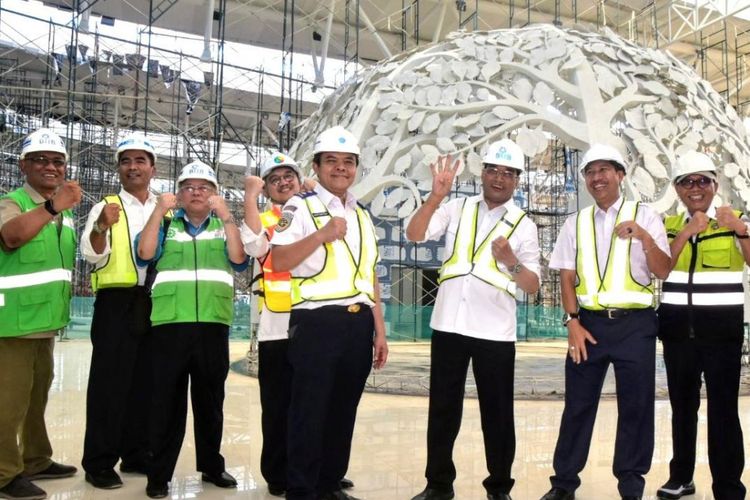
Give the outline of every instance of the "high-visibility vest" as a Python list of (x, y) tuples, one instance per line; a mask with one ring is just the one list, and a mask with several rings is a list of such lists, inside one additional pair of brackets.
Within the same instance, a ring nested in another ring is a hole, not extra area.
[[(273, 270), (272, 259), (270, 251), (266, 256), (262, 263), (262, 278), (259, 283), (259, 288), (262, 292), (262, 300), (268, 310), (274, 312), (289, 312), (291, 309), (291, 273), (288, 271), (278, 272)], [(281, 216), (281, 211), (279, 206), (275, 205), (271, 209), (260, 214), (261, 224), (268, 231), (269, 241), (273, 234), (277, 223)]]
[[(688, 241), (678, 257), (675, 265), (667, 278), (663, 282), (661, 303), (682, 306), (744, 305), (743, 279), (744, 259), (742, 252), (736, 247), (734, 232), (726, 227), (721, 227), (713, 220), (708, 228), (696, 236), (695, 241)], [(687, 225), (686, 214), (682, 213), (664, 219), (668, 237), (671, 241)], [(735, 211), (736, 215), (740, 216), (741, 212)]]
[(506, 212), (482, 241), (476, 246), (476, 236), (478, 223), (479, 199), (471, 201), (464, 199), (458, 226), (451, 255), (444, 261), (439, 274), (438, 283), (460, 276), (472, 275), (481, 280), (515, 297), (517, 286), (511, 275), (500, 270), (491, 250), (491, 242), (500, 237), (509, 238), (520, 222), (527, 215), (524, 211), (513, 205), (508, 205)]
[[(72, 274), (75, 260), (76, 238), (73, 215), (69, 209), (61, 212), (61, 226), (52, 220), (42, 228), (37, 235), (19, 248), (7, 251), (0, 250), (0, 337), (14, 337), (60, 329), (68, 324)], [(15, 201), (23, 213), (39, 207), (22, 187), (4, 196)]]
[(116, 203), (120, 208), (121, 218), (110, 227), (108, 238), (111, 251), (102, 267), (94, 270), (91, 275), (91, 283), (94, 293), (99, 289), (118, 287), (122, 288), (135, 286), (138, 282), (138, 275), (134, 258), (127, 215), (124, 209), (123, 203), (118, 194), (104, 197), (105, 204)]
[(151, 318), (153, 327), (163, 324), (190, 322), (220, 323), (231, 325), (233, 317), (234, 301), (233, 273), (225, 251), (225, 235), (223, 223), (217, 218), (212, 216), (205, 230), (195, 236), (191, 236), (187, 231), (183, 217), (173, 218), (163, 242), (162, 253), (156, 265), (157, 273), (151, 295), (153, 304)]
[[(324, 266), (318, 274), (310, 277), (292, 277), (292, 306), (305, 302), (323, 301), (349, 298), (364, 294), (374, 301), (374, 286), (375, 268), (378, 256), (377, 242), (374, 227), (366, 211), (357, 205), (356, 210), (360, 248), (359, 255), (354, 256), (344, 239), (324, 244), (325, 254)], [(327, 208), (315, 193), (312, 192), (298, 195), (304, 199), (307, 209), (313, 219), (316, 229), (320, 229), (332, 218)]]
[[(632, 278), (630, 257), (631, 239), (620, 238), (613, 232), (611, 236), (610, 249), (603, 275), (600, 271), (597, 255), (595, 227), (594, 222), (595, 206), (590, 206), (580, 211), (577, 217), (576, 246), (577, 244), (576, 267), (578, 283), (575, 290), (580, 306), (585, 309), (598, 310), (609, 308), (639, 309), (651, 307), (653, 303), (653, 286), (651, 282), (646, 285), (639, 283)], [(624, 201), (617, 214), (615, 225), (635, 219), (639, 203), (631, 201)]]

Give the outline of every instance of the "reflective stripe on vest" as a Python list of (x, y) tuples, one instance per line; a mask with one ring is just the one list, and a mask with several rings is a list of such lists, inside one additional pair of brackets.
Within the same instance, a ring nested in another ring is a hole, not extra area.
[(138, 276), (133, 254), (128, 219), (121, 199), (117, 194), (104, 197), (105, 204), (113, 203), (119, 205), (121, 218), (111, 226), (108, 237), (111, 251), (102, 267), (93, 271), (91, 275), (91, 283), (94, 293), (99, 289), (118, 287), (132, 287), (138, 284)]
[(476, 244), (476, 235), (478, 222), (479, 200), (469, 204), (468, 199), (464, 199), (456, 235), (451, 256), (444, 263), (440, 270), (439, 283), (449, 279), (470, 274), (491, 285), (514, 296), (517, 288), (510, 275), (500, 270), (491, 250), (491, 242), (499, 237), (509, 238), (520, 222), (527, 214), (513, 205), (509, 205), (506, 212), (477, 247)]
[(151, 321), (154, 326), (165, 324), (191, 322), (219, 323), (228, 325), (232, 323), (234, 303), (233, 273), (227, 257), (223, 225), (217, 217), (211, 217), (205, 230), (194, 238), (187, 233), (184, 219), (180, 217), (172, 220), (163, 243), (162, 253), (156, 266), (157, 272), (152, 291), (152, 306)]
[[(323, 268), (317, 275), (310, 277), (292, 277), (291, 299), (293, 305), (308, 301), (318, 301), (342, 299), (364, 294), (374, 301), (374, 285), (375, 267), (378, 255), (377, 241), (373, 225), (365, 211), (357, 205), (356, 210), (360, 243), (360, 256), (354, 256), (344, 239), (325, 244), (325, 260)], [(306, 206), (313, 219), (316, 229), (321, 229), (332, 217), (318, 196), (313, 195), (305, 198)]]
[[(268, 310), (274, 312), (289, 312), (291, 309), (291, 275), (290, 271), (278, 272), (273, 271), (272, 258), (270, 251), (266, 256), (262, 263), (263, 278), (259, 281), (259, 287), (263, 292), (263, 302)], [(277, 223), (281, 216), (280, 206), (274, 205), (271, 210), (266, 211), (260, 214), (262, 226), (268, 231), (269, 241), (273, 234)]]
[[(663, 282), (661, 303), (684, 306), (701, 305), (744, 306), (743, 280), (744, 258), (741, 251), (736, 247), (734, 232), (725, 227), (720, 227), (712, 218), (708, 228), (685, 244), (670, 274)], [(666, 218), (665, 225), (670, 242), (687, 224), (685, 212)], [(742, 216), (741, 212), (735, 210), (735, 215)]]
[[(60, 225), (53, 220), (44, 225), (34, 237), (19, 248), (7, 251), (0, 251), (0, 337), (16, 337), (59, 329), (68, 324), (72, 273), (75, 261), (76, 239), (72, 214), (68, 209), (61, 213)], [(18, 205), (22, 214), (39, 207), (25, 189), (21, 188), (5, 195)]]
[[(576, 286), (576, 294), (581, 307), (594, 310), (609, 308), (642, 309), (653, 305), (653, 285), (641, 285), (632, 278), (630, 257), (631, 239), (618, 238), (613, 230), (610, 242), (610, 249), (603, 278), (600, 271), (598, 262), (594, 221), (595, 207), (591, 206), (580, 211), (577, 217), (576, 245), (577, 247), (576, 266), (578, 282)], [(631, 201), (624, 201), (616, 217), (615, 226), (622, 222), (634, 220), (639, 203)]]

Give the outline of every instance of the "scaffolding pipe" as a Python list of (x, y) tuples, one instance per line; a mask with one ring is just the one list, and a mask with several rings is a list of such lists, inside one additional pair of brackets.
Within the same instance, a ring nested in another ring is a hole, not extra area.
[(369, 32), (372, 34), (381, 50), (387, 59), (393, 56), (392, 54), (375, 27), (367, 15), (364, 11), (360, 5), (359, 9), (359, 13), (363, 20)]
[(451, 0), (444, 0), (442, 4), (438, 21), (433, 36), (432, 43), (437, 43), (440, 39), (440, 35), (442, 31), (443, 26), (448, 3)]
[[(322, 42), (320, 64), (316, 66), (314, 83), (317, 85), (324, 85), (325, 81), (324, 70), (327, 57), (330, 38), (330, 34), (332, 29), (333, 18), (336, 0), (330, 0), (329, 11), (326, 22), (326, 26)], [(315, 60), (314, 54), (313, 52), (314, 62)]]
[(204, 33), (204, 49), (200, 59), (201, 61), (210, 63), (212, 59), (211, 52), (211, 39), (213, 22), (214, 4), (214, 0), (208, 0), (207, 4), (206, 19)]

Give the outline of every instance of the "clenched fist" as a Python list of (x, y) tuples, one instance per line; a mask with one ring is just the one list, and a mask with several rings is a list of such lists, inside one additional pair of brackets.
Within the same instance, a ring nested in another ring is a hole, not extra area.
[(177, 205), (176, 195), (172, 193), (164, 193), (158, 196), (157, 202), (156, 209), (160, 211), (162, 216), (166, 215), (170, 210), (174, 209)]
[(746, 227), (744, 222), (738, 218), (730, 206), (721, 206), (716, 209), (716, 217), (718, 224), (722, 227), (726, 227), (739, 234), (746, 234)]
[(77, 181), (70, 180), (66, 181), (60, 186), (51, 199), (54, 209), (59, 212), (72, 208), (80, 203), (82, 194), (81, 189)]
[(496, 260), (504, 264), (506, 267), (510, 267), (516, 264), (518, 260), (515, 255), (508, 241), (505, 237), (501, 236), (492, 241), (491, 247), (493, 256)]
[(97, 224), (100, 230), (103, 231), (109, 228), (113, 225), (119, 221), (120, 213), (120, 206), (115, 203), (109, 203), (104, 206), (97, 220)]
[(332, 217), (324, 227), (319, 230), (319, 232), (323, 239), (323, 243), (330, 243), (334, 241), (342, 239), (345, 237), (347, 230), (347, 224), (345, 219), (341, 217)]
[(693, 214), (690, 220), (683, 230), (688, 232), (689, 237), (690, 236), (698, 235), (697, 234), (706, 230), (708, 226), (709, 222), (709, 217), (705, 213), (698, 211)]
[(231, 213), (227, 207), (224, 198), (220, 195), (212, 195), (208, 200), (209, 205), (219, 219), (224, 220), (231, 217)]
[(249, 199), (256, 200), (262, 191), (265, 183), (260, 177), (254, 176), (247, 176), (244, 181), (245, 195), (245, 199)]

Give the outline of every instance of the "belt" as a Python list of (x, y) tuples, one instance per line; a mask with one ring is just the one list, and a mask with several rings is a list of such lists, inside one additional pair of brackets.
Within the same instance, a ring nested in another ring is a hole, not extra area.
[(327, 310), (330, 311), (345, 312), (355, 314), (364, 311), (368, 311), (372, 308), (364, 303), (355, 303), (346, 306), (342, 305), (331, 305), (325, 306), (315, 309), (311, 309), (308, 311), (323, 311)]
[(610, 309), (597, 310), (583, 309), (581, 310), (597, 316), (604, 317), (611, 319), (615, 319), (624, 317), (628, 315), (637, 310), (637, 309), (608, 308)]

